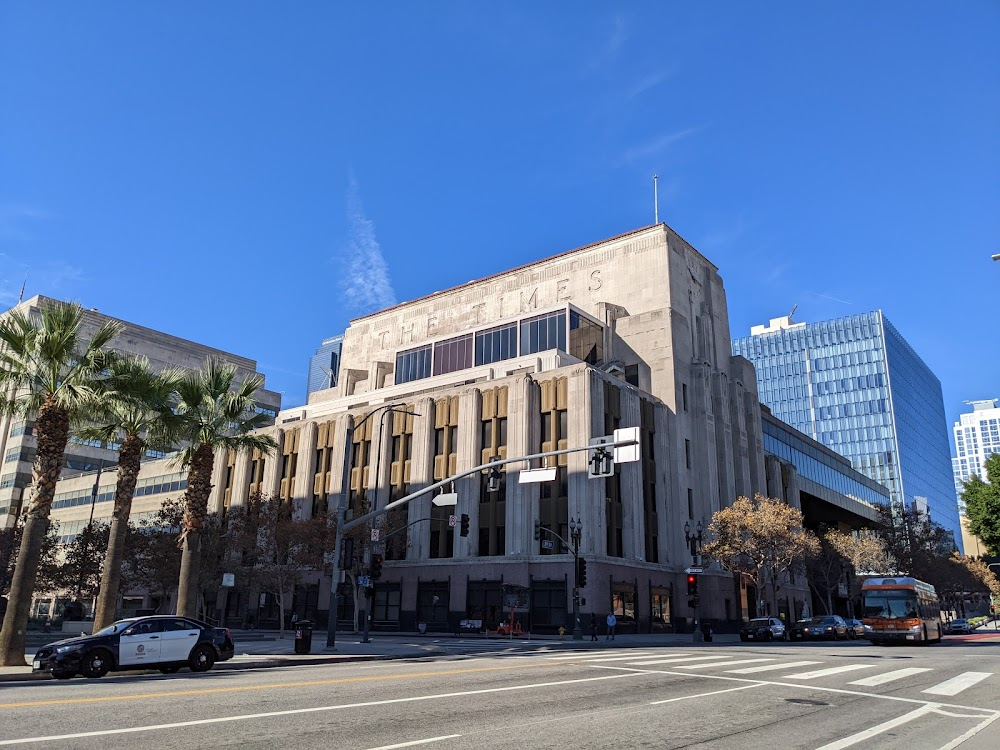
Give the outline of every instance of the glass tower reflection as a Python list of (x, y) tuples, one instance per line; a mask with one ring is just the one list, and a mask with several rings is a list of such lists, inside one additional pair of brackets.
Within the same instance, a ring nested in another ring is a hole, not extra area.
[(928, 510), (932, 520), (953, 532), (957, 546), (961, 546), (961, 531), (952, 475), (950, 449), (940, 381), (880, 311), (815, 323), (792, 323), (790, 318), (777, 318), (767, 327), (754, 327), (751, 336), (732, 340), (734, 354), (746, 357), (755, 364), (760, 398), (778, 418), (848, 458), (856, 470), (886, 486), (896, 507), (904, 503)]

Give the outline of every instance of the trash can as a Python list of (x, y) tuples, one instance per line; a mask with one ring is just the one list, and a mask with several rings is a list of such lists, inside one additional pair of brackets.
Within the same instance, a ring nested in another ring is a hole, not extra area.
[(313, 627), (313, 623), (309, 621), (300, 621), (295, 624), (294, 651), (295, 654), (309, 654), (311, 650), (311, 646)]

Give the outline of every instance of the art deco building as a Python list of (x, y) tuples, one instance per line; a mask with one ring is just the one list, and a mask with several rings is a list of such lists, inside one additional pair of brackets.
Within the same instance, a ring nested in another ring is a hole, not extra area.
[[(353, 321), (343, 337), (337, 387), (313, 393), (305, 406), (282, 411), (271, 429), (279, 447), (275, 455), (218, 456), (211, 505), (220, 512), (259, 491), (295, 503), (301, 515), (319, 514), (337, 506), (345, 451), (350, 447), (349, 513), (390, 502), (491, 460), (582, 446), (621, 427), (639, 428), (642, 460), (617, 465), (614, 477), (588, 479), (586, 451), (549, 458), (556, 479), (542, 484), (520, 484), (518, 474), (527, 464), (509, 464), (495, 492), (480, 472), (454, 482), (457, 508), (435, 508), (430, 494), (413, 499), (391, 528), (413, 524), (387, 547), (383, 575), (375, 586), (373, 618), (376, 629), (456, 629), (461, 620), (474, 619), (491, 628), (504, 616), (503, 591), (515, 586), (526, 592), (525, 607), (514, 615), (536, 633), (572, 626), (573, 556), (547, 532), (535, 539), (535, 522), (569, 540), (571, 523), (581, 526), (580, 553), (589, 563), (582, 624), (614, 612), (625, 629), (686, 628), (692, 621), (683, 572), (693, 561), (685, 535), (740, 496), (758, 492), (783, 499), (828, 523), (856, 527), (872, 520), (886, 493), (828, 450), (761, 411), (753, 365), (731, 351), (725, 291), (717, 267), (668, 227), (660, 223), (399, 305)], [(708, 564), (700, 584), (703, 617), (731, 624), (761, 611), (758, 594), (732, 575)], [(330, 612), (330, 573), (296, 590), (295, 609), (324, 624)], [(781, 590), (780, 613), (796, 617), (809, 595), (802, 577)], [(226, 618), (236, 622), (249, 603), (228, 596)], [(449, 515), (470, 517), (468, 537), (449, 525)], [(353, 615), (350, 598), (341, 599), (337, 617), (348, 625)], [(261, 626), (277, 613), (249, 602)], [(391, 403), (410, 414), (380, 412), (362, 423), (368, 414)], [(351, 446), (345, 445), (349, 423), (356, 425)]]

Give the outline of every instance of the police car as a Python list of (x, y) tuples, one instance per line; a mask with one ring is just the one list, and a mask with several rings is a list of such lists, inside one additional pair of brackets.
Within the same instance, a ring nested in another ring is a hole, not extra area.
[(32, 667), (34, 672), (48, 672), (58, 679), (69, 679), (78, 673), (89, 678), (101, 678), (111, 670), (156, 669), (165, 674), (174, 673), (186, 665), (194, 672), (208, 671), (216, 662), (231, 659), (234, 654), (234, 644), (230, 631), (225, 628), (215, 628), (201, 622), (178, 616), (162, 615), (126, 619), (118, 621), (92, 635), (66, 639), (44, 646), (35, 654)]

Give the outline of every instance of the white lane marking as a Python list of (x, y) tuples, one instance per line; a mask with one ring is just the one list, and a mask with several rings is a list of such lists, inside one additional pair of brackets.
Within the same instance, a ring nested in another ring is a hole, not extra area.
[(938, 704), (930, 703), (901, 716), (852, 735), (840, 739), (822, 746), (816, 750), (841, 750), (863, 741), (932, 712), (937, 708)]
[(788, 663), (767, 665), (763, 666), (744, 668), (732, 670), (727, 670), (727, 673), (738, 674), (749, 674), (761, 672), (772, 671), (795, 668), (814, 665), (823, 663), (820, 661), (798, 661)]
[(371, 750), (394, 750), (401, 748), (427, 744), (444, 740), (461, 737), (462, 735), (456, 734), (449, 735), (406, 742), (374, 748)]
[(603, 662), (620, 661), (627, 661), (638, 658), (646, 658), (653, 655), (650, 654), (641, 653), (637, 654), (633, 654), (626, 656), (619, 655), (612, 657), (610, 656), (582, 659), (582, 661), (590, 661), (595, 662), (599, 661)]
[(555, 660), (598, 660), (609, 659), (619, 657), (623, 659), (632, 658), (640, 658), (652, 656), (653, 652), (643, 651), (634, 651), (628, 656), (622, 657), (622, 650), (614, 650), (616, 651), (593, 653), (587, 653), (583, 652), (570, 655), (553, 656), (548, 658)]
[(755, 659), (745, 659), (720, 661), (691, 665), (679, 665), (677, 669), (706, 669), (731, 666), (742, 664), (759, 663), (761, 662), (774, 661), (774, 658), (757, 658)]
[(906, 668), (892, 671), (879, 675), (847, 683), (851, 685), (868, 686), (876, 686), (914, 675), (932, 671), (934, 671), (930, 668)]
[(668, 658), (664, 658), (644, 661), (630, 662), (630, 666), (645, 666), (665, 664), (676, 664), (682, 662), (714, 660), (718, 661), (722, 656), (717, 654), (710, 656), (704, 656), (684, 657), (676, 656)]
[(760, 687), (762, 684), (752, 684), (704, 693), (679, 697), (651, 702), (650, 705), (658, 705), (690, 699), (710, 696), (742, 690), (750, 689)]
[(942, 747), (938, 750), (953, 750), (980, 732), (998, 719), (1000, 719), (1000, 712), (992, 716), (987, 718), (981, 723)]
[(387, 705), (506, 692), (527, 689), (549, 687), (648, 675), (652, 673), (645, 671), (632, 671), (624, 673), (592, 678), (586, 678), (492, 688), (437, 694), (344, 704), (229, 716), (164, 724), (46, 736), (0, 740), (0, 746), (51, 742), (61, 740), (145, 732), (256, 719)]
[(874, 668), (877, 665), (863, 664), (852, 664), (841, 666), (818, 670), (786, 676), (785, 679), (789, 679), (808, 680), (857, 670)]
[(965, 672), (951, 679), (932, 687), (922, 691), (924, 693), (936, 695), (953, 696), (991, 676), (993, 673), (977, 672)]

